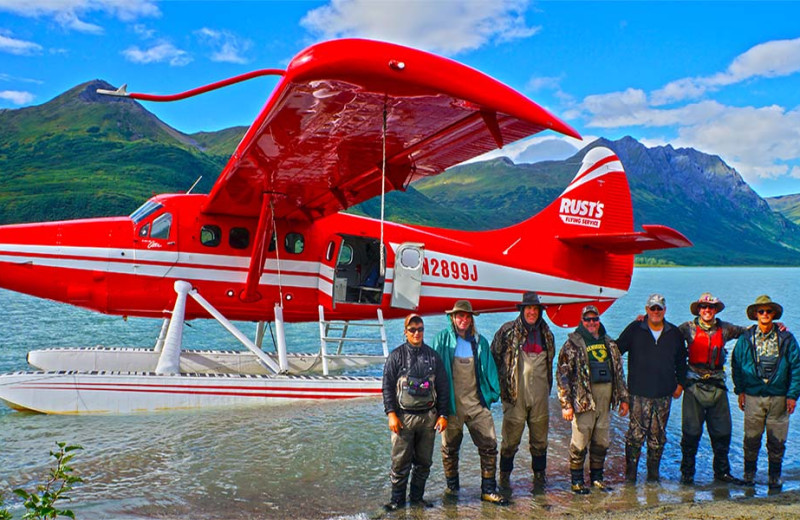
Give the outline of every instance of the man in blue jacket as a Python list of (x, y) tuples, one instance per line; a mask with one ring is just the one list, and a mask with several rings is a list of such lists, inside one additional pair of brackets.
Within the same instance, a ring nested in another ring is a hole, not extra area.
[(737, 341), (732, 357), (732, 368), (734, 387), (740, 409), (744, 411), (744, 480), (747, 485), (754, 485), (759, 451), (763, 434), (766, 428), (769, 469), (768, 484), (770, 489), (780, 489), (782, 485), (781, 476), (782, 464), (789, 425), (789, 415), (794, 412), (800, 389), (800, 350), (794, 336), (787, 331), (781, 331), (773, 322), (781, 317), (783, 311), (782, 306), (772, 301), (768, 295), (761, 295), (746, 310), (749, 319), (756, 321)]
[(474, 319), (476, 315), (469, 301), (461, 300), (456, 302), (451, 310), (446, 311), (451, 324), (436, 336), (432, 348), (442, 359), (450, 389), (448, 424), (442, 438), (442, 456), (447, 486), (445, 494), (456, 497), (460, 486), (458, 469), (460, 448), (463, 438), (463, 429), (466, 425), (480, 456), (482, 482), (481, 487), (481, 500), (501, 505), (507, 505), (509, 500), (497, 493), (496, 470), (498, 453), (495, 427), (490, 409), (491, 404), (499, 400), (500, 389), (496, 366), (487, 339), (477, 332)]

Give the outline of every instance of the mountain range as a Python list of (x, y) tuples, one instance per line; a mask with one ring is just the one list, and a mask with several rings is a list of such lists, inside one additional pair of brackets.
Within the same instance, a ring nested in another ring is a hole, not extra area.
[[(691, 248), (650, 252), (636, 260), (645, 264), (712, 265), (800, 265), (800, 194), (763, 200), (723, 159), (690, 148), (646, 147), (630, 136), (616, 141), (597, 140), (565, 160), (515, 164), (507, 157), (457, 166), (437, 176), (417, 181), (404, 192), (389, 192), (385, 208), (387, 220), (442, 227), (479, 230), (506, 226), (528, 218), (556, 198), (575, 175), (584, 154), (594, 146), (607, 146), (616, 152), (625, 167), (633, 199), (635, 225), (664, 224), (680, 231), (696, 244)], [(155, 192), (184, 192), (199, 178), (196, 192), (208, 192), (247, 128), (239, 127), (187, 135), (167, 125), (134, 100), (95, 94), (98, 88), (115, 90), (109, 83), (97, 80), (77, 86), (43, 105), (25, 108), (0, 110), (0, 224), (128, 214)], [(375, 198), (350, 209), (357, 213), (379, 216), (380, 202)], [(533, 149), (526, 156), (536, 156)]]

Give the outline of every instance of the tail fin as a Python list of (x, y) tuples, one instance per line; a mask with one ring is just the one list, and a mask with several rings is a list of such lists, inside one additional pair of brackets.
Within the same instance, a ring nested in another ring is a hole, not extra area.
[[(520, 247), (533, 252), (551, 250), (554, 272), (572, 280), (589, 283), (601, 287), (595, 303), (602, 312), (613, 303), (613, 298), (604, 298), (602, 287), (628, 291), (633, 269), (633, 255), (645, 250), (688, 246), (692, 243), (678, 232), (665, 226), (643, 226), (643, 231), (634, 232), (632, 207), (630, 191), (622, 163), (612, 150), (598, 146), (587, 152), (576, 175), (561, 195), (537, 215), (513, 227), (520, 237), (533, 230), (545, 231), (556, 239), (549, 245), (542, 243), (532, 248)], [(584, 298), (580, 303), (547, 306), (547, 313), (553, 322), (562, 325), (579, 323), (581, 308), (588, 303)]]
[[(666, 226), (652, 225), (643, 225), (643, 231), (634, 233), (630, 192), (621, 162), (611, 150), (601, 147), (590, 150), (584, 157), (581, 168), (578, 173), (556, 202), (559, 207), (559, 216), (563, 223), (572, 227), (564, 228), (555, 236), (561, 241), (576, 246), (584, 246), (615, 254), (638, 254), (646, 250), (685, 247), (693, 245), (684, 235)], [(605, 182), (612, 183), (605, 198), (592, 203), (592, 198), (600, 198), (598, 192)], [(603, 222), (607, 204), (614, 205), (614, 210)], [(598, 187), (590, 184), (598, 180)]]

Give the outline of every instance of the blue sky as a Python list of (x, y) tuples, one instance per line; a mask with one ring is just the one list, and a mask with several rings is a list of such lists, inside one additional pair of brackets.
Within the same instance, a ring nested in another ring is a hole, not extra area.
[[(800, 193), (800, 2), (601, 2), (501, 0), (485, 1), (378, 1), (370, 0), (213, 2), (137, 0), (0, 0), (0, 109), (38, 105), (83, 82), (101, 78), (117, 86), (127, 82), (130, 91), (163, 94), (175, 93), (255, 69), (282, 67), (303, 48), (322, 40), (344, 37), (362, 37), (392, 41), (449, 56), (505, 82), (560, 116), (583, 135), (586, 142), (602, 136), (613, 140), (629, 134), (649, 146), (691, 147), (719, 156), (740, 173), (761, 196)], [(144, 103), (147, 108), (170, 125), (186, 133), (251, 124), (275, 83), (275, 79), (259, 79), (188, 100), (168, 104)], [(528, 145), (556, 137), (551, 133), (502, 151), (516, 160)]]

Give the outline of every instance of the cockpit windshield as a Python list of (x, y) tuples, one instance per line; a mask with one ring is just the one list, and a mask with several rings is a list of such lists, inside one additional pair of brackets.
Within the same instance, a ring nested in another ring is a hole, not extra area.
[(137, 224), (147, 217), (163, 207), (163, 205), (154, 201), (150, 200), (146, 202), (131, 214), (130, 217), (136, 225)]

